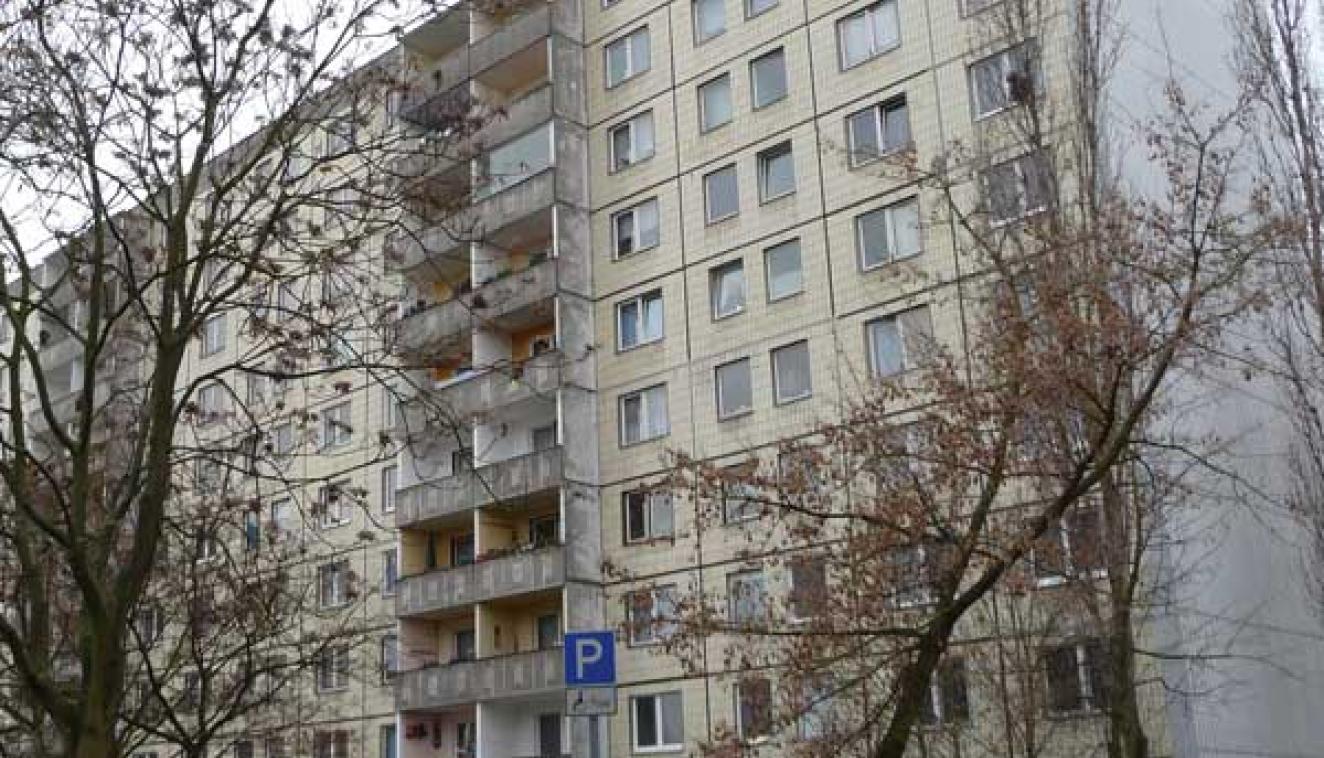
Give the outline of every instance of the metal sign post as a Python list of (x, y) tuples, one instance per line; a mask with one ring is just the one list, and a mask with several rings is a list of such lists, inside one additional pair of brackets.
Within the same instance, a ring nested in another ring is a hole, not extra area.
[(564, 642), (564, 673), (566, 685), (566, 712), (568, 716), (588, 717), (591, 758), (601, 758), (600, 716), (614, 715), (617, 711), (614, 631), (606, 630), (581, 632), (566, 632)]

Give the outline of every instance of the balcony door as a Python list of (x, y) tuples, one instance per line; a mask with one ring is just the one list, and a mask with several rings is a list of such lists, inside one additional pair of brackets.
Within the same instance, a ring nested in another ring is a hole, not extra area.
[(561, 756), (562, 747), (562, 717), (560, 713), (540, 714), (538, 723), (539, 755), (543, 757), (554, 756)]

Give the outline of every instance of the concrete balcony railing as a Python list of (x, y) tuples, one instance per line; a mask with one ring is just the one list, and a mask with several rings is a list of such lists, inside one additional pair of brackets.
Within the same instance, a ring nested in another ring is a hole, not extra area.
[(559, 487), (562, 481), (562, 450), (558, 447), (501, 461), (436, 482), (422, 482), (397, 491), (396, 527), (407, 528), (420, 522), (452, 515), (491, 503), (507, 501)]
[(553, 87), (549, 83), (512, 102), (492, 108), (501, 112), (484, 120), (472, 137), (471, 145), (480, 147), (484, 145), (497, 145), (527, 132), (538, 125), (546, 122), (554, 116)]
[(562, 650), (554, 649), (516, 654), (425, 668), (400, 674), (396, 682), (396, 706), (399, 711), (416, 711), (442, 708), (483, 701), (553, 693), (564, 688)]
[(400, 99), (397, 113), (400, 118), (427, 128), (437, 128), (454, 122), (456, 114), (464, 112), (463, 99), (457, 100), (457, 87), (468, 81), (471, 69), (467, 49), (460, 49), (426, 67), (408, 74), (404, 92)]
[(560, 384), (560, 353), (554, 352), (525, 361), (518, 369), (506, 368), (496, 369), (429, 391), (431, 398), (457, 414), (466, 415), (482, 411), (501, 408), (541, 397), (552, 400)]
[(396, 615), (404, 618), (454, 609), (480, 602), (532, 593), (561, 586), (565, 577), (564, 552), (561, 546), (525, 550), (459, 567), (431, 571), (401, 579), (396, 602)]
[(473, 42), (469, 48), (470, 69), (475, 77), (517, 53), (524, 50), (553, 32), (553, 17), (549, 3), (537, 3), (528, 11)]
[(410, 315), (401, 320), (397, 327), (395, 345), (398, 350), (408, 353), (435, 353), (471, 331), (475, 322), (493, 321), (551, 297), (557, 291), (555, 260), (544, 260), (522, 271), (508, 274), (479, 287), (473, 292)]
[(409, 270), (428, 260), (444, 261), (458, 255), (460, 247), (504, 227), (509, 224), (552, 206), (557, 198), (556, 168), (550, 167), (531, 177), (480, 200), (447, 218), (428, 225), (414, 234), (393, 233), (385, 240), (386, 261), (397, 270)]

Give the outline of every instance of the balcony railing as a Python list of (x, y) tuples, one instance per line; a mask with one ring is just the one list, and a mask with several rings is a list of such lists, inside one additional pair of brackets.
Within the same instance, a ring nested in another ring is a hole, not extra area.
[(492, 321), (551, 297), (557, 288), (555, 260), (545, 260), (522, 271), (506, 274), (479, 287), (473, 292), (413, 313), (402, 319), (397, 327), (395, 348), (406, 353), (435, 352), (458, 342), (462, 336), (470, 332), (475, 320)]
[(397, 497), (396, 525), (403, 528), (428, 520), (452, 515), (493, 502), (507, 501), (559, 487), (562, 479), (562, 451), (557, 447), (501, 461), (436, 482), (422, 482), (399, 490)]
[(396, 681), (396, 704), (399, 711), (414, 711), (442, 708), (483, 701), (552, 693), (564, 687), (562, 651), (558, 648), (455, 663), (402, 673)]
[(519, 365), (498, 368), (431, 390), (430, 394), (435, 401), (457, 414), (466, 415), (482, 411), (501, 408), (541, 397), (551, 400), (560, 382), (560, 353), (555, 351), (525, 361)]
[(560, 545), (538, 549), (524, 550), (464, 566), (433, 571), (401, 579), (396, 602), (397, 616), (404, 617), (444, 611), (475, 603), (532, 593), (561, 586), (565, 578), (564, 551)]

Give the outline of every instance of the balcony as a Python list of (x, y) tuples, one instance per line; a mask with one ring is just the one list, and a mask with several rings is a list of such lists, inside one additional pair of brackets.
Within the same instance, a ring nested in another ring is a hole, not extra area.
[(453, 515), (494, 502), (504, 502), (555, 489), (560, 486), (562, 478), (562, 450), (558, 447), (502, 461), (437, 482), (419, 483), (399, 491), (397, 498), (396, 527), (407, 528), (422, 522)]
[(456, 98), (455, 91), (468, 80), (471, 69), (469, 57), (465, 50), (457, 50), (423, 68), (407, 75), (406, 89), (400, 100), (397, 113), (403, 119), (425, 128), (436, 129), (454, 123), (458, 103), (468, 102), (463, 98)]
[(535, 304), (550, 298), (556, 291), (556, 268), (554, 260), (543, 260), (522, 271), (507, 274), (485, 284), (473, 292), (407, 316), (397, 326), (395, 347), (402, 352), (435, 354), (457, 346), (472, 329), (476, 319), (502, 326), (504, 320)]
[(481, 701), (554, 693), (564, 687), (562, 650), (556, 649), (522, 653), (419, 669), (401, 674), (396, 682), (396, 706), (399, 711), (414, 711), (444, 708)]
[(470, 565), (433, 571), (401, 579), (396, 604), (397, 616), (404, 618), (444, 612), (475, 603), (528, 594), (561, 586), (564, 582), (564, 552), (561, 546), (525, 550), (478, 562)]
[(466, 415), (507, 406), (539, 398), (552, 399), (560, 384), (560, 353), (553, 352), (530, 359), (519, 366), (491, 370), (429, 391), (432, 400), (447, 407), (456, 415)]
[(470, 70), (477, 76), (507, 59), (525, 50), (554, 31), (554, 20), (549, 3), (536, 3), (532, 9), (475, 41), (470, 45)]

